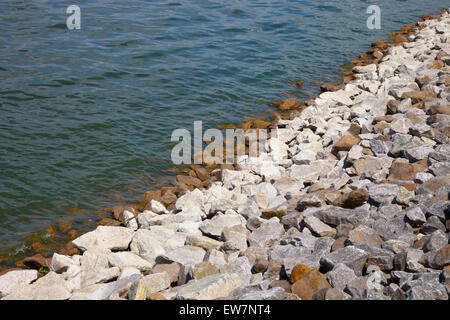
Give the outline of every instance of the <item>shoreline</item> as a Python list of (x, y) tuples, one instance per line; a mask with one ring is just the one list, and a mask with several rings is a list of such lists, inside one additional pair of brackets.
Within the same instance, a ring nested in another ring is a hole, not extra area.
[[(303, 214), (305, 211), (310, 212), (314, 212), (313, 208), (316, 208), (318, 204), (320, 208), (330, 204), (339, 199), (345, 203), (352, 199), (340, 199), (346, 194), (340, 192), (332, 194), (320, 195), (325, 198), (323, 199), (317, 196), (312, 196), (316, 199), (297, 199), (300, 197), (310, 194), (312, 189), (316, 191), (326, 190), (331, 187), (337, 190), (334, 191), (343, 190), (342, 187), (346, 187), (347, 194), (360, 189), (359, 184), (353, 191), (350, 187), (346, 186), (350, 180), (345, 181), (335, 181), (329, 186), (323, 185), (321, 186), (316, 184), (320, 183), (310, 177), (303, 177), (300, 179), (293, 179), (298, 181), (302, 180), (302, 187), (293, 187), (299, 191), (307, 190), (307, 193), (303, 194), (299, 194), (289, 195), (290, 199), (287, 197), (284, 189), (290, 189), (292, 192), (292, 185), (290, 185), (284, 181), (285, 184), (275, 190), (275, 197), (285, 197), (284, 202), (277, 203), (277, 206), (270, 208), (267, 210), (262, 207), (260, 201), (267, 202), (271, 199), (259, 199), (257, 195), (261, 192), (251, 195), (251, 190), (248, 196), (248, 198), (257, 196), (255, 200), (259, 207), (255, 209), (253, 204), (246, 207), (239, 212), (240, 206), (245, 206), (247, 202), (240, 203), (238, 200), (229, 199), (223, 194), (226, 201), (215, 203), (209, 203), (206, 207), (210, 206), (208, 211), (204, 207), (200, 209), (201, 214), (197, 215), (189, 211), (190, 208), (185, 207), (184, 201), (185, 202), (199, 201), (204, 206), (203, 200), (199, 200), (200, 194), (202, 192), (195, 192), (196, 187), (199, 189), (206, 188), (202, 193), (207, 195), (209, 191), (212, 184), (214, 188), (218, 183), (223, 185), (227, 184), (228, 188), (236, 189), (243, 187), (241, 182), (232, 181), (235, 179), (247, 179), (244, 177), (238, 177), (240, 176), (239, 172), (245, 172), (249, 171), (253, 177), (250, 177), (250, 181), (246, 181), (247, 184), (251, 184), (251, 180), (258, 180), (257, 176), (262, 177), (256, 185), (265, 185), (260, 187), (264, 193), (268, 193), (273, 194), (273, 186), (268, 186), (268, 184), (262, 181), (271, 181), (272, 177), (275, 180), (280, 180), (285, 177), (290, 178), (296, 175), (290, 172), (289, 177), (284, 174), (280, 168), (276, 169), (273, 169), (273, 165), (268, 168), (269, 172), (263, 172), (255, 173), (262, 168), (255, 169), (250, 163), (241, 162), (240, 171), (235, 171), (236, 167), (228, 165), (223, 166), (219, 169), (214, 169), (210, 166), (203, 167), (201, 166), (196, 166), (186, 173), (186, 175), (178, 175), (174, 184), (174, 187), (164, 187), (158, 190), (153, 190), (146, 192), (142, 199), (140, 204), (136, 206), (128, 206), (112, 208), (111, 213), (112, 213), (111, 218), (105, 218), (97, 225), (103, 227), (102, 230), (116, 230), (116, 228), (108, 229), (108, 227), (112, 227), (125, 226), (127, 231), (133, 230), (133, 234), (126, 239), (119, 239), (128, 242), (127, 247), (120, 243), (119, 248), (113, 247), (108, 249), (117, 250), (123, 250), (128, 249), (128, 244), (133, 244), (132, 240), (137, 233), (142, 229), (153, 229), (149, 226), (159, 226), (154, 229), (161, 229), (162, 235), (165, 232), (174, 236), (178, 237), (180, 233), (186, 234), (185, 240), (181, 247), (180, 243), (174, 244), (175, 248), (171, 248), (174, 250), (178, 248), (182, 248), (188, 246), (190, 247), (201, 248), (206, 252), (206, 248), (210, 248), (207, 250), (212, 250), (212, 248), (217, 248), (225, 245), (227, 249), (223, 250), (227, 255), (227, 261), (224, 265), (230, 265), (234, 263), (234, 265), (228, 268), (236, 271), (243, 268), (247, 271), (249, 265), (251, 271), (255, 269), (255, 265), (251, 266), (251, 264), (243, 266), (245, 262), (240, 262), (245, 259), (239, 259), (244, 256), (239, 254), (244, 250), (235, 250), (244, 247), (239, 238), (250, 233), (250, 231), (254, 232), (267, 223), (275, 228), (282, 224), (286, 229), (286, 225), (279, 221), (283, 221), (283, 218), (293, 212), (295, 213), (297, 208), (300, 206), (304, 209), (297, 215)], [(324, 140), (323, 136), (326, 136), (327, 130), (320, 124), (325, 120), (319, 116), (319, 121), (316, 123), (310, 124), (306, 126), (303, 124), (297, 124), (293, 125), (292, 122), (300, 122), (301, 117), (304, 122), (306, 117), (309, 115), (311, 119), (318, 114), (311, 113), (313, 107), (328, 104), (336, 104), (339, 106), (335, 109), (344, 109), (337, 111), (335, 116), (339, 117), (339, 113), (345, 115), (345, 108), (349, 109), (356, 104), (354, 99), (353, 101), (350, 96), (345, 94), (346, 91), (342, 89), (350, 84), (350, 88), (353, 92), (360, 91), (362, 92), (357, 95), (361, 99), (360, 103), (364, 103), (365, 99), (371, 98), (370, 94), (377, 94), (381, 85), (380, 85), (374, 89), (375, 84), (371, 81), (378, 81), (378, 77), (377, 70), (380, 62), (383, 62), (383, 60), (389, 52), (389, 48), (394, 48), (406, 43), (410, 43), (407, 38), (413, 35), (414, 26), (406, 26), (398, 33), (394, 33), (392, 34), (394, 42), (393, 46), (385, 41), (380, 41), (374, 44), (370, 50), (365, 55), (361, 55), (359, 60), (352, 61), (356, 66), (353, 71), (346, 74), (344, 74), (341, 85), (336, 85), (326, 84), (321, 87), (322, 93), (317, 97), (307, 101), (304, 105), (299, 100), (294, 98), (288, 99), (280, 103), (273, 104), (278, 107), (282, 115), (276, 118), (271, 122), (264, 121), (262, 120), (249, 118), (249, 121), (242, 125), (243, 128), (259, 128), (263, 129), (271, 127), (271, 128), (286, 129), (284, 130), (295, 128), (294, 131), (298, 131), (296, 135), (304, 134), (303, 130), (310, 130), (306, 132), (306, 140), (310, 139)], [(341, 159), (347, 159), (354, 145), (359, 145), (360, 141), (355, 143), (356, 139), (361, 140), (365, 140), (356, 137), (362, 135), (373, 135), (373, 131), (370, 127), (372, 123), (367, 124), (367, 119), (361, 118), (362, 120), (358, 122), (351, 122), (357, 125), (346, 127), (347, 124), (343, 124), (342, 121), (346, 119), (341, 117), (341, 121), (338, 120), (335, 125), (347, 128), (344, 130), (338, 130), (338, 135), (342, 135), (341, 140), (332, 139), (330, 135), (327, 147), (322, 149), (320, 156), (317, 156), (318, 152), (315, 153), (313, 158), (305, 157), (301, 155), (293, 160), (292, 159), (300, 153), (293, 154), (290, 165), (286, 165), (286, 170), (293, 166), (310, 166), (313, 162), (323, 161), (319, 164), (323, 164), (325, 169), (329, 166), (329, 172), (325, 173), (319, 173), (318, 177), (322, 178), (324, 174), (332, 173), (336, 175), (334, 180), (338, 180), (342, 178), (342, 173), (333, 172), (335, 166), (344, 161)], [(77, 264), (74, 260), (80, 260), (84, 257), (83, 251), (89, 252), (89, 250), (96, 250), (97, 245), (94, 245), (91, 240), (87, 241), (86, 239), (92, 236), (96, 231), (91, 231), (74, 240), (75, 245), (71, 244), (67, 245), (63, 251), (59, 251), (61, 255), (54, 255), (52, 260), (40, 261), (29, 261), (32, 266), (41, 263), (40, 267), (35, 269), (45, 268), (44, 264), (45, 262), (52, 271), (48, 275), (42, 278), (51, 277), (58, 278), (59, 274), (69, 272), (70, 267)], [(410, 108), (419, 103), (424, 103), (430, 99), (431, 94), (425, 97), (418, 95), (411, 94), (407, 99), (402, 96), (403, 93), (408, 93), (409, 91), (400, 92), (402, 91), (400, 89), (396, 90), (390, 101), (400, 101), (397, 105), (386, 100), (386, 111), (382, 114), (378, 115), (378, 119), (372, 119), (372, 121), (376, 121), (375, 126), (376, 128), (377, 124), (380, 130), (376, 134), (384, 134), (385, 129), (389, 128), (389, 124), (393, 122), (399, 122), (398, 126), (399, 126), (398, 133), (407, 134), (410, 132), (408, 131), (404, 132), (404, 127), (406, 126), (403, 120), (394, 118), (392, 115), (399, 114), (403, 114), (396, 108), (405, 108), (403, 101), (409, 99), (409, 106)], [(231, 209), (235, 212), (230, 214), (231, 216), (226, 218), (234, 219), (243, 218), (241, 217), (247, 218), (246, 223), (237, 223), (231, 226), (227, 226), (231, 229), (227, 230), (229, 234), (225, 235), (221, 233), (207, 231), (207, 232), (200, 228), (201, 221), (212, 220), (216, 217), (222, 216), (218, 212), (228, 214), (226, 213)], [(325, 229), (324, 231), (327, 236), (318, 237), (318, 239), (322, 239), (323, 237), (327, 237), (334, 231), (327, 229), (329, 228), (334, 229), (335, 236), (338, 231), (339, 223), (335, 227), (337, 228), (329, 227), (334, 223), (323, 221), (329, 218), (318, 219), (318, 218), (314, 216), (315, 219), (311, 218), (309, 222), (303, 222), (306, 226), (301, 226), (301, 222), (298, 222), (299, 226), (297, 227), (303, 230), (305, 229), (310, 231), (309, 234), (315, 234), (313, 235), (321, 234), (316, 232), (315, 228), (319, 228), (320, 230)], [(215, 274), (223, 275), (222, 279), (218, 276), (217, 281), (224, 281), (228, 283), (234, 284), (235, 288), (239, 287), (237, 283), (241, 285), (246, 282), (246, 279), (240, 279), (240, 277), (232, 276), (236, 274), (232, 272), (230, 273), (220, 271), (220, 273), (213, 273), (207, 276), (211, 277)], [(132, 260), (136, 258), (131, 256), (126, 258), (124, 254), (124, 257), (115, 258), (112, 260), (118, 260), (111, 263), (108, 257), (108, 262), (105, 267), (109, 265), (114, 265), (113, 267), (104, 269), (112, 269), (118, 267), (120, 270), (119, 274), (107, 280), (119, 278), (123, 275), (120, 272), (125, 272), (124, 264), (127, 265), (128, 258)], [(388, 148), (384, 142), (381, 147), (377, 141), (376, 148), (369, 144), (361, 146), (361, 150), (353, 150), (354, 152), (358, 151), (366, 156), (370, 156), (369, 150), (372, 154), (371, 156), (378, 156), (378, 154), (374, 153), (373, 149), (379, 151), (380, 148), (381, 150), (380, 154), (383, 154), (382, 150)], [(213, 261), (221, 255), (213, 251), (216, 256), (214, 257), (209, 256), (210, 260), (204, 262), (209, 262), (209, 266), (202, 265), (200, 269), (202, 272), (211, 273), (215, 269), (210, 266), (213, 265), (218, 271), (223, 269), (223, 264), (219, 269), (214, 265)], [(401, 189), (403, 193), (411, 192), (421, 185), (416, 183), (405, 183), (401, 182), (398, 184), (393, 184), (400, 186), (406, 190)], [(390, 164), (386, 163), (378, 164), (379, 163), (369, 162), (371, 163), (360, 165), (365, 168), (360, 168), (361, 174), (358, 174), (358, 177), (364, 174), (364, 170), (370, 169), (371, 165), (379, 166), (379, 170), (383, 170), (383, 167)], [(181, 268), (186, 267), (184, 273), (185, 281), (189, 274), (194, 273), (193, 279), (198, 279), (195, 281), (200, 281), (200, 279), (195, 278), (195, 274), (196, 270), (192, 271), (193, 268), (187, 268), (185, 264), (181, 263)], [(165, 257), (159, 259), (165, 263), (157, 263), (157, 266), (162, 265), (171, 265), (169, 261), (175, 262), (174, 257), (163, 256), (167, 253), (160, 255)], [(268, 222), (262, 222), (252, 218), (252, 211), (260, 211), (261, 219), (268, 220)], [(356, 207), (367, 205), (371, 206), (368, 201), (369, 199), (373, 200), (371, 197), (367, 196), (368, 199), (365, 199), (365, 195), (357, 195), (364, 198), (365, 200)], [(153, 264), (150, 268), (148, 265), (141, 269), (143, 274), (150, 272), (154, 268)], [(138, 244), (132, 252), (139, 253), (138, 256), (144, 256), (148, 253), (141, 253)], [(143, 285), (143, 281), (140, 280), (136, 282), (134, 278), (133, 285), (138, 288)], [(357, 114), (356, 118), (363, 115), (366, 111), (358, 110), (354, 112)], [(265, 259), (267, 260), (266, 273), (271, 266), (269, 261), (275, 261), (275, 259)], [(128, 292), (128, 297), (132, 297), (136, 298), (136, 295), (133, 296), (134, 292), (131, 288)], [(440, 68), (446, 68), (446, 72), (448, 75), (448, 67), (442, 60), (438, 60), (445, 64), (440, 66)], [(355, 176), (355, 172), (344, 172), (348, 177)], [(146, 257), (145, 261), (149, 260), (155, 262), (157, 257)], [(184, 285), (183, 281), (180, 282), (179, 275), (183, 273), (179, 270), (177, 275), (178, 279), (176, 280)], [(382, 181), (386, 179), (377, 179), (380, 177), (370, 177), (370, 179)], [(362, 89), (358, 86), (351, 85), (358, 82), (363, 87)], [(178, 213), (170, 213), (168, 212), (177, 209), (174, 211), (181, 211), (182, 214)], [(275, 220), (269, 220), (272, 218), (278, 219), (278, 225), (275, 226)], [(420, 115), (413, 115), (416, 117), (411, 116), (416, 122), (416, 118), (420, 118)], [(280, 290), (273, 290), (277, 295), (281, 295)], [(238, 226), (246, 225), (246, 228), (243, 227), (239, 228), (233, 228), (235, 225)], [(287, 138), (281, 135), (276, 139), (278, 140)], [(178, 224), (176, 230), (172, 230), (174, 226), (170, 224)], [(217, 192), (227, 193), (227, 192), (218, 188)], [(412, 156), (418, 162), (422, 161), (421, 165), (427, 165), (423, 163), (422, 159), (418, 160)], [(385, 184), (392, 184), (392, 181), (388, 179)], [(143, 243), (150, 245), (145, 239), (142, 239)], [(374, 140), (379, 141), (386, 141), (384, 140), (378, 140), (372, 137), (370, 141)], [(292, 278), (292, 274), (286, 275), (284, 277)], [(198, 254), (197, 250), (193, 250), (193, 255)], [(62, 264), (65, 266), (59, 269), (58, 264)], [(286, 279), (279, 279), (273, 281), (286, 281)], [(165, 271), (168, 276), (171, 270), (165, 270)], [(168, 292), (165, 298), (172, 297)], [(436, 18), (436, 16), (429, 16), (428, 14), (427, 18)], [(386, 112), (390, 112), (391, 117), (389, 119), (389, 114), (386, 116)], [(327, 114), (327, 117), (332, 117), (327, 120), (331, 120), (333, 116)], [(286, 148), (286, 141), (283, 141), (284, 147), (282, 148)], [(328, 151), (324, 151), (332, 145), (332, 148)], [(327, 244), (330, 251), (332, 244)], [(421, 91), (418, 85), (417, 87), (419, 90), (410, 90), (413, 91)], [(159, 251), (170, 251), (163, 248)], [(442, 199), (439, 201), (448, 201), (448, 195), (446, 200)], [(430, 79), (427, 83), (431, 82), (436, 79)], [(236, 266), (236, 261), (240, 261), (238, 266)], [(65, 257), (64, 255), (72, 256), (72, 258)], [(428, 19), (425, 21), (435, 21), (432, 19)], [(159, 248), (152, 248), (158, 252)], [(145, 278), (150, 276), (151, 274), (143, 276)], [(112, 253), (107, 255), (117, 256)], [(179, 224), (187, 224), (180, 227)], [(163, 227), (168, 224), (171, 227)], [(232, 253), (230, 259), (229, 255), (230, 251)], [(335, 187), (342, 184), (340, 188)], [(145, 265), (144, 262), (140, 261), (141, 264)], [(301, 205), (297, 204), (302, 201), (303, 201)], [(250, 220), (251, 228), (248, 225)], [(116, 235), (120, 238), (123, 235)], [(448, 13), (444, 15), (448, 18)], [(449, 86), (446, 82), (444, 86)], [(110, 237), (107, 235), (102, 235), (105, 237)], [(320, 274), (315, 276), (320, 278)], [(372, 58), (368, 57), (371, 53)], [(167, 217), (171, 217), (166, 219), (162, 216)], [(173, 234), (168, 230), (174, 231)], [(418, 27), (419, 31), (423, 29)], [(426, 85), (426, 82), (420, 85)], [(419, 170), (417, 167), (413, 170)], [(311, 265), (306, 267), (310, 269)], [(285, 286), (286, 286), (286, 283), (281, 283)], [(262, 290), (266, 292), (271, 290)], [(356, 162), (357, 159), (351, 160)], [(150, 210), (153, 214), (148, 213)], [(260, 272), (254, 273), (259, 275)], [(120, 294), (115, 297), (119, 298)], [(288, 144), (292, 144), (291, 140)], [(306, 169), (306, 167), (302, 167), (302, 169)], [(355, 171), (359, 171), (357, 167)], [(193, 196), (193, 200), (189, 198)], [(281, 206), (285, 206), (285, 208), (281, 208)], [(234, 254), (238, 251), (238, 255)], [(323, 265), (319, 266), (323, 269)], [(115, 270), (117, 274), (119, 270)], [(100, 283), (106, 282), (102, 280)], [(271, 169), (275, 172), (270, 172)], [(287, 233), (289, 230), (284, 230)], [(251, 245), (246, 250), (252, 247)], [(342, 249), (349, 246), (344, 246)], [(82, 264), (78, 263), (79, 267)], [(369, 66), (376, 66), (374, 68)], [(290, 201), (294, 199), (297, 201)], [(269, 202), (266, 207), (270, 205)], [(182, 219), (178, 217), (183, 216)], [(337, 239), (333, 242), (336, 243)], [(222, 242), (220, 245), (217, 243)], [(385, 251), (384, 254), (388, 255)], [(385, 71), (389, 71), (387, 68)], [(375, 72), (375, 77), (373, 73), (373, 72)], [(297, 119), (299, 121), (293, 121)], [(301, 132), (300, 128), (303, 128)], [(387, 175), (383, 178), (387, 178)], [(355, 184), (357, 181), (353, 181)], [(212, 194), (208, 195), (212, 197)], [(277, 198), (277, 201), (281, 199)], [(448, 232), (448, 226), (447, 228), (447, 234)], [(95, 229), (99, 231), (99, 228)], [(229, 248), (226, 246), (232, 246)], [(417, 263), (419, 262), (415, 261), (413, 262)], [(74, 266), (73, 269), (77, 269)], [(275, 288), (281, 288), (276, 286)], [(224, 200), (224, 199), (217, 199), (220, 200)], [(250, 239), (251, 235), (248, 236)], [(296, 283), (295, 281), (292, 286)], [(386, 94), (387, 96), (391, 94)], [(232, 214), (237, 214), (236, 216)], [(240, 229), (245, 229), (244, 231)], [(249, 262), (248, 257), (247, 262)], [(397, 95), (397, 97), (393, 96)], [(239, 204), (239, 206), (235, 205)], [(308, 257), (308, 259), (312, 257)], [(36, 280), (34, 279), (30, 281)], [(447, 242), (448, 244), (448, 237)]]

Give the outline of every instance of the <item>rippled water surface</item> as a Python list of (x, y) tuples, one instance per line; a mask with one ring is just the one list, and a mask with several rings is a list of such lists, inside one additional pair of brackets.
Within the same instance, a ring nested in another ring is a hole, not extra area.
[[(205, 128), (228, 123), (241, 123), (244, 116), (268, 114), (268, 101), (283, 99), (291, 95), (304, 99), (318, 91), (317, 81), (333, 81), (339, 78), (339, 69), (368, 49), (372, 42), (387, 39), (388, 33), (415, 22), (425, 13), (438, 13), (445, 1), (440, 0), (376, 1), (287, 1), (249, 0), (231, 1), (176, 0), (132, 1), (87, 1), (1, 0), (0, 5), (0, 254), (25, 254), (24, 238), (59, 221), (71, 220), (80, 227), (87, 221), (94, 222), (100, 210), (106, 207), (138, 201), (145, 191), (153, 188), (170, 174), (171, 132), (178, 127), (192, 130), (192, 120), (202, 120)], [(370, 30), (366, 28), (367, 6), (378, 3), (382, 11), (382, 30)], [(71, 31), (66, 28), (66, 7), (76, 3), (81, 9), (81, 30)], [(303, 88), (297, 88), (292, 84), (300, 80), (307, 82)]]

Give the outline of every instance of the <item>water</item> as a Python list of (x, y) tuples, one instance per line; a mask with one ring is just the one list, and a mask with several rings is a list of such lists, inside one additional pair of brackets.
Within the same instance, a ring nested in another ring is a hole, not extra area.
[[(0, 5), (0, 254), (19, 255), (26, 253), (24, 239), (56, 222), (70, 220), (79, 226), (94, 224), (100, 210), (118, 204), (122, 205), (138, 201), (146, 190), (154, 188), (172, 174), (170, 161), (171, 133), (176, 128), (192, 129), (194, 120), (202, 120), (206, 128), (228, 123), (242, 123), (245, 116), (267, 115), (270, 110), (267, 102), (293, 96), (304, 99), (318, 92), (317, 81), (338, 81), (340, 68), (367, 50), (372, 42), (387, 39), (387, 34), (407, 24), (415, 23), (422, 14), (439, 12), (445, 1), (440, 0), (376, 1), (282, 1), (205, 1), (201, 0), (143, 1), (75, 1), (81, 9), (81, 30), (69, 31), (66, 26), (66, 9), (73, 1), (3, 0)], [(366, 28), (367, 6), (378, 3), (382, 11), (382, 29), (370, 30)], [(307, 82), (301, 89), (292, 84), (300, 80)]]

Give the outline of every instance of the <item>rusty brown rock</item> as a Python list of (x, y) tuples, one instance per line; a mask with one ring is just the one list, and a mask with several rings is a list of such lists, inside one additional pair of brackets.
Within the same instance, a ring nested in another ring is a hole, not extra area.
[(36, 255), (29, 257), (26, 258), (16, 263), (17, 267), (26, 267), (32, 269), (38, 270), (42, 267), (47, 268), (49, 268), (51, 261), (51, 259), (46, 258), (40, 254), (36, 254)]
[(152, 272), (153, 274), (165, 272), (169, 275), (169, 278), (171, 283), (175, 283), (177, 282), (180, 269), (180, 264), (176, 262), (174, 262), (170, 264), (158, 264), (153, 267)]
[(413, 180), (416, 173), (425, 171), (423, 167), (419, 165), (399, 162), (396, 162), (391, 166), (389, 175), (388, 180), (404, 180), (409, 181)]
[(298, 296), (303, 300), (311, 300), (312, 296), (317, 292), (322, 289), (331, 288), (331, 285), (329, 284), (325, 275), (316, 270), (312, 270), (303, 278), (297, 281), (292, 285), (291, 289), (292, 293), (296, 294)]
[(302, 264), (300, 264), (293, 267), (290, 278), (291, 283), (294, 283), (299, 280), (304, 278), (312, 269)]
[(347, 134), (346, 134), (333, 146), (332, 153), (336, 155), (339, 151), (348, 151), (352, 148), (351, 147), (359, 143), (360, 139), (354, 136)]
[(367, 201), (369, 197), (369, 193), (364, 189), (360, 189), (358, 190), (354, 190), (348, 193), (342, 195), (333, 202), (333, 205), (351, 209), (357, 207), (361, 205)]
[(285, 111), (294, 109), (300, 106), (301, 105), (301, 101), (299, 99), (295, 98), (289, 98), (285, 100), (278, 106), (278, 109), (281, 111)]
[(121, 224), (121, 222), (117, 220), (108, 218), (104, 218), (96, 224), (98, 225), (96, 226), (120, 226)]

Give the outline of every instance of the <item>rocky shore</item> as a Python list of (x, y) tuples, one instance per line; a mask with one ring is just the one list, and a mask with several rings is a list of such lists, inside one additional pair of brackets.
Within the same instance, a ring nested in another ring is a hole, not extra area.
[[(185, 176), (178, 176), (175, 186), (146, 193), (140, 209), (131, 207), (114, 208), (114, 219), (106, 219), (95, 230), (77, 237), (63, 254), (54, 253), (45, 274), (36, 270), (12, 270), (0, 276), (0, 298), (5, 300), (18, 299), (128, 299), (132, 300), (209, 299), (346, 300), (359, 299), (396, 300), (448, 300), (450, 291), (449, 198), (450, 182), (450, 14), (444, 10), (440, 15), (424, 17), (420, 22), (395, 35), (393, 44), (382, 41), (374, 44), (371, 53), (374, 59), (359, 61), (340, 86), (323, 86), (323, 93), (302, 107), (291, 99), (279, 105), (280, 110), (295, 110), (288, 119), (280, 119), (258, 158), (240, 157), (236, 166), (227, 165), (211, 171), (203, 167), (195, 167)], [(265, 127), (270, 125), (254, 121), (246, 126)], [(289, 156), (280, 161), (275, 161), (283, 151)]]

